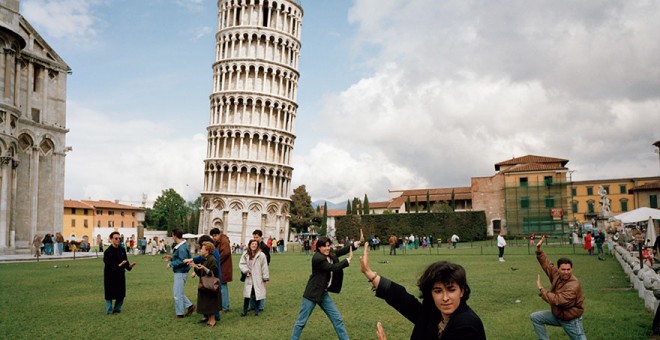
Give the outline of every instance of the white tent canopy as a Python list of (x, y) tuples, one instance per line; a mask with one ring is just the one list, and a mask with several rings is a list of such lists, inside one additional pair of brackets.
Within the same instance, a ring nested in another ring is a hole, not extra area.
[(660, 219), (660, 210), (646, 207), (642, 207), (637, 209), (612, 217), (612, 219), (618, 220), (624, 223), (633, 223), (645, 221), (649, 221), (649, 218), (656, 219)]

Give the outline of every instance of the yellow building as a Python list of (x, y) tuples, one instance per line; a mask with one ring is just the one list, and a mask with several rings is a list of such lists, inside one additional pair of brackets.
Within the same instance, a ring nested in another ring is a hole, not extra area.
[(135, 228), (134, 235), (138, 235), (138, 227), (144, 218), (144, 209), (103, 200), (99, 201), (86, 201), (64, 200), (64, 213), (63, 234), (66, 239), (81, 239), (85, 236), (92, 238), (94, 228), (115, 228), (115, 230), (120, 230), (117, 228)]
[(63, 236), (67, 239), (81, 239), (85, 236), (91, 237), (94, 226), (94, 207), (86, 203), (80, 201), (70, 200), (64, 200), (64, 207), (63, 230)]
[(657, 198), (660, 191), (660, 177), (641, 177), (639, 178), (627, 178), (575, 181), (571, 183), (568, 188), (568, 193), (570, 205), (570, 213), (569, 220), (581, 223), (590, 222), (596, 218), (601, 209), (600, 202), (599, 187), (602, 186), (605, 191), (610, 202), (611, 211), (614, 216), (641, 207), (652, 207), (653, 197), (655, 197), (655, 204), (657, 209), (658, 200)]

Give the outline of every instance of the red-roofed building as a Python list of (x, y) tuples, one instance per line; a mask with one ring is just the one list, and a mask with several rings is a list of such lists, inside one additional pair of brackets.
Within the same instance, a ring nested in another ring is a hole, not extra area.
[(94, 228), (135, 228), (135, 235), (139, 235), (137, 231), (139, 226), (144, 220), (144, 209), (139, 207), (135, 207), (105, 200), (97, 201), (81, 200), (83, 201), (69, 200), (64, 200), (64, 209), (63, 234), (66, 238), (79, 239), (85, 236), (92, 237)]

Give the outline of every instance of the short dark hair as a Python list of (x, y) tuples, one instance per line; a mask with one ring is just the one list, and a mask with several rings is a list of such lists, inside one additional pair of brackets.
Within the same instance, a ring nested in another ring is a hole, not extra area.
[(325, 236), (322, 236), (318, 238), (316, 242), (316, 251), (320, 251), (320, 249), (319, 249), (321, 246), (332, 245), (332, 240), (329, 238)]
[(569, 264), (571, 267), (572, 269), (573, 265), (573, 261), (568, 258), (564, 257), (557, 259), (557, 267), (559, 267), (563, 264)]
[(207, 235), (203, 235), (198, 239), (198, 243), (201, 247), (202, 246), (204, 242), (209, 242), (213, 243), (213, 240), (211, 236)]
[(180, 239), (183, 238), (183, 232), (180, 228), (176, 228), (172, 231), (172, 235), (173, 235)]
[(119, 235), (120, 233), (116, 231), (113, 231), (109, 236), (110, 239), (114, 238), (113, 237), (114, 234)]
[(209, 233), (212, 236), (217, 235), (221, 233), (219, 229), (217, 228), (212, 228)]
[(256, 235), (255, 234), (261, 237), (263, 237), (263, 234), (261, 230), (259, 229), (257, 229), (253, 231), (252, 235)]
[(446, 261), (438, 261), (428, 266), (426, 270), (422, 274), (418, 280), (417, 284), (421, 292), (421, 298), (423, 298), (424, 302), (433, 304), (432, 291), (435, 284), (439, 282), (443, 283), (446, 286), (452, 284), (458, 285), (463, 291), (463, 297), (461, 298), (461, 302), (465, 302), (469, 299), (470, 289), (467, 281), (465, 269), (460, 265)]

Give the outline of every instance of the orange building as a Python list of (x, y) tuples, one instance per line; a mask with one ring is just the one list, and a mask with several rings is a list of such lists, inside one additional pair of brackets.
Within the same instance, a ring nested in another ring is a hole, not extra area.
[(94, 228), (129, 228), (136, 228), (135, 236), (137, 231), (140, 222), (144, 217), (144, 209), (142, 208), (125, 205), (105, 200), (97, 201), (82, 200), (84, 201), (65, 200), (64, 205), (64, 212), (63, 235), (67, 238), (80, 239), (85, 236), (92, 237)]

